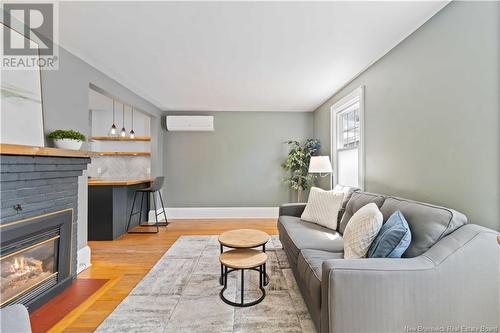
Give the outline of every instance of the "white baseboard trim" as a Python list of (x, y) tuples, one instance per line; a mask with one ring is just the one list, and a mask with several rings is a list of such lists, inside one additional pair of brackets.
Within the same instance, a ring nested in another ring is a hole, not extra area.
[(77, 251), (77, 274), (90, 267), (91, 265), (91, 250), (89, 246), (87, 246), (83, 248)]
[[(167, 218), (169, 219), (219, 219), (242, 218), (278, 218), (279, 207), (201, 207), (197, 208), (191, 207), (172, 207), (170, 208), (166, 208)], [(155, 221), (154, 210), (149, 211), (149, 221)], [(157, 217), (159, 221), (164, 221), (163, 213)], [(160, 213), (161, 209), (157, 211)]]

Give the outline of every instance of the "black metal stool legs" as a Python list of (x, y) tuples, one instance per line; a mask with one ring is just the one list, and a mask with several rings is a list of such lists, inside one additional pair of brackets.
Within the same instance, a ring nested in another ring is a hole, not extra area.
[(157, 231), (155, 232), (159, 232), (159, 224), (158, 219), (157, 208), (156, 201), (155, 192), (152, 193), (153, 199), (154, 210), (155, 214), (156, 228)]
[(162, 207), (162, 212), (164, 216), (165, 220), (165, 226), (169, 224), (169, 221), (168, 221), (165, 208), (162, 197), (161, 191), (162, 190), (158, 191), (161, 205)]
[[(130, 212), (130, 213), (127, 226), (127, 231), (129, 230), (132, 216), (134, 215), (133, 211), (135, 204), (137, 193), (136, 191), (134, 194), (133, 204)], [(142, 196), (141, 198), (141, 213), (142, 211)]]
[[(156, 231), (152, 231), (148, 230), (144, 231), (136, 231), (130, 230), (130, 225), (132, 216), (138, 214), (139, 214), (138, 222), (138, 226), (141, 227), (150, 227), (154, 225), (146, 224), (141, 224), (143, 208), (144, 195), (148, 193), (149, 192), (141, 192), (141, 202), (140, 209), (137, 213), (133, 211), (135, 207), (136, 197), (138, 192), (136, 191), (134, 195), (133, 205), (132, 206), (127, 227), (127, 233), (134, 234), (145, 234), (158, 233), (159, 231), (159, 226), (158, 221), (156, 216), (156, 221), (155, 225), (156, 227)], [(154, 195), (153, 194), (153, 198), (155, 209), (155, 213), (156, 211), (156, 203), (154, 199)]]

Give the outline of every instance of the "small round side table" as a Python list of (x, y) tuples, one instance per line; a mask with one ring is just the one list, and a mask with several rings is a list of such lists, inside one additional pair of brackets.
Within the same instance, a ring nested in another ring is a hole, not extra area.
[[(259, 303), (264, 299), (266, 294), (265, 292), (264, 285), (265, 273), (263, 269), (267, 259), (267, 254), (258, 250), (252, 249), (235, 249), (222, 253), (220, 256), (220, 261), (224, 271), (222, 277), (223, 283), (223, 287), (220, 293), (221, 299), (227, 304), (238, 307), (247, 307), (255, 305)], [(245, 303), (244, 300), (244, 270), (254, 270), (259, 272), (259, 288), (262, 294), (257, 300)], [(227, 277), (230, 272), (241, 270), (241, 301), (237, 303), (229, 300), (223, 295), (227, 287)]]
[[(220, 250), (221, 256), (224, 252), (224, 246), (232, 249), (250, 249), (262, 246), (262, 252), (266, 253), (266, 243), (269, 241), (270, 237), (268, 234), (262, 231), (253, 229), (235, 229), (237, 230), (232, 230), (222, 233), (218, 238), (220, 245)], [(269, 281), (269, 277), (266, 272), (266, 265), (265, 262), (263, 266), (264, 278), (264, 286), (268, 285)], [(221, 276), (219, 280), (220, 284), (223, 285), (223, 265), (221, 262)]]

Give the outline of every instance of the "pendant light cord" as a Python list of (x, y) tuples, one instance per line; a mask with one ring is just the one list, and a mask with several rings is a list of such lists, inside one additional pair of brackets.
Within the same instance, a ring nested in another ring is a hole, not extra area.
[(125, 109), (125, 105), (123, 102), (122, 113), (122, 120), (123, 122), (122, 127), (125, 128), (124, 123), (124, 115)]
[(113, 126), (115, 122), (115, 101), (113, 98)]
[(131, 128), (133, 131), (134, 116), (134, 109), (132, 105), (131, 112), (131, 116), (132, 114), (131, 121)]

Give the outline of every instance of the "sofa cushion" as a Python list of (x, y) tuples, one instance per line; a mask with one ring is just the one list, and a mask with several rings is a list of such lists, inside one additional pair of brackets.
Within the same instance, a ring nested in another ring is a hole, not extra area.
[(357, 211), (351, 218), (346, 228), (343, 236), (344, 240), (344, 257), (347, 259), (356, 259), (365, 257), (373, 241), (376, 237), (383, 224), (383, 217), (379, 209), (375, 203), (369, 203)]
[(314, 223), (333, 230), (337, 230), (338, 220), (338, 214), (343, 202), (344, 193), (339, 191), (326, 191), (316, 187), (312, 187), (309, 195), (307, 204), (301, 216), (302, 220)]
[(304, 291), (310, 294), (309, 295), (308, 299), (312, 300), (313, 304), (311, 304), (314, 308), (313, 312), (319, 316), (321, 307), (321, 290), (322, 268), (322, 264), (325, 260), (334, 259), (341, 259), (344, 255), (341, 253), (336, 253), (318, 250), (304, 249), (299, 254), (297, 266), (297, 271)]
[(349, 201), (351, 197), (353, 192), (361, 190), (358, 188), (341, 185), (336, 185), (333, 190), (335, 191), (344, 193), (343, 201), (340, 209), (339, 209), (337, 221), (337, 231), (339, 226), (342, 219), (342, 217), (346, 209), (347, 204)]
[(347, 224), (356, 211), (357, 211), (364, 206), (370, 203), (374, 203), (380, 208), (384, 202), (385, 198), (383, 195), (378, 194), (374, 194), (366, 192), (360, 192), (355, 191), (352, 194), (350, 199), (347, 204), (345, 211), (343, 214), (342, 219), (339, 226), (337, 230), (342, 234), (344, 233)]
[(316, 224), (304, 221), (299, 218), (290, 216), (280, 216), (278, 220), (278, 226), (280, 237), (287, 253), (293, 256), (295, 263), (290, 264), (295, 264), (301, 250), (306, 249), (311, 249), (343, 253), (343, 240), (340, 234), (336, 231), (320, 226)]
[(384, 220), (388, 219), (395, 211), (400, 210), (404, 216), (411, 230), (412, 240), (407, 250), (404, 252), (403, 257), (415, 257), (424, 253), (438, 241), (445, 236), (467, 223), (467, 219), (465, 215), (451, 209), (395, 197), (387, 197), (381, 208)]
[(411, 241), (411, 232), (407, 222), (402, 213), (398, 210), (392, 214), (389, 218), (383, 225), (371, 246), (368, 253), (368, 258), (400, 258), (408, 247)]

